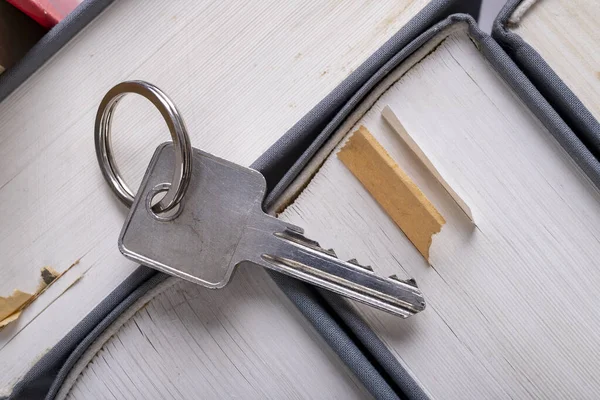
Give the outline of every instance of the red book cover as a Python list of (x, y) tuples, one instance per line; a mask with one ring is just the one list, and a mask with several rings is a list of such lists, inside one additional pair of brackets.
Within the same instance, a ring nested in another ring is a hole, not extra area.
[(11, 4), (29, 16), (42, 26), (46, 28), (51, 28), (59, 22), (82, 2), (82, 0), (6, 0)]

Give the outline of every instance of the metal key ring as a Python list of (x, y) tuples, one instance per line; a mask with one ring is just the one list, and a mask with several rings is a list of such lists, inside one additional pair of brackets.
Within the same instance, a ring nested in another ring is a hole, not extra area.
[(167, 192), (160, 202), (153, 206), (153, 212), (160, 213), (168, 211), (176, 207), (183, 197), (190, 183), (192, 164), (192, 148), (183, 119), (172, 101), (158, 87), (143, 81), (126, 81), (118, 84), (109, 90), (102, 100), (97, 112), (95, 124), (95, 144), (97, 157), (100, 168), (105, 179), (116, 196), (125, 204), (130, 207), (134, 199), (134, 194), (122, 177), (116, 164), (111, 144), (111, 125), (114, 112), (119, 101), (128, 93), (136, 93), (148, 99), (161, 113), (169, 129), (175, 149), (175, 168), (172, 180), (168, 187)]

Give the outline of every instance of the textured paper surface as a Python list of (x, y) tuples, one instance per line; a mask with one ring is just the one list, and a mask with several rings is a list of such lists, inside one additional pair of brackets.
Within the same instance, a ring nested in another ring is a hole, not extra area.
[[(600, 367), (598, 310), (600, 213), (600, 192), (544, 127), (513, 93), (467, 35), (455, 33), (407, 71), (398, 68), (347, 118), (348, 125), (339, 135), (344, 137), (364, 125), (448, 221), (435, 237), (430, 252), (431, 268), (424, 268), (425, 260), (337, 157), (327, 159), (294, 203), (278, 218), (304, 228), (306, 236), (334, 249), (341, 260), (356, 256), (361, 263), (369, 263), (380, 276), (414, 277), (427, 300), (427, 310), (402, 322), (380, 312), (356, 303), (362, 317), (433, 399), (595, 399), (600, 388), (597, 377)], [(476, 217), (477, 227), (468, 222), (459, 208), (380, 115), (385, 104), (391, 107), (413, 138), (467, 202)]]
[(342, 149), (336, 155), (369, 192), (404, 233), (425, 259), (429, 261), (429, 250), (432, 240), (432, 236), (440, 231), (445, 220), (410, 178), (395, 162), (364, 126), (361, 126), (351, 137)]
[(541, 56), (549, 66), (592, 114), (596, 120), (600, 120), (600, 81), (599, 77), (600, 53), (597, 48), (600, 38), (600, 28), (597, 21), (600, 17), (600, 2), (591, 0), (553, 0), (535, 1), (529, 0), (521, 3), (509, 19), (510, 29), (517, 34)]
[[(34, 362), (61, 339), (139, 266), (123, 257), (115, 244), (126, 213), (106, 184), (98, 168), (91, 132), (98, 103), (109, 88), (125, 79), (144, 79), (158, 85), (176, 103), (189, 129), (192, 144), (235, 163), (248, 166), (405, 25), (429, 0), (396, 0), (337, 2), (258, 1), (243, 2), (227, 0), (211, 1), (181, 0), (161, 2), (159, 12), (156, 2), (115, 1), (73, 40), (0, 104), (1, 147), (0, 192), (6, 202), (15, 205), (0, 224), (0, 249), (3, 253), (0, 295), (9, 296), (15, 288), (34, 290), (20, 285), (37, 276), (42, 265), (63, 266), (77, 258), (83, 258), (76, 271), (85, 277), (65, 294), (53, 286), (18, 319), (19, 329), (5, 330), (0, 352), (0, 392), (25, 374)], [(156, 146), (169, 138), (165, 123), (152, 104), (139, 96), (127, 96), (114, 117), (114, 154), (129, 185), (138, 186)], [(212, 384), (218, 394), (222, 380), (207, 373), (208, 381), (194, 379), (171, 383), (167, 374), (160, 380), (172, 393), (150, 392), (143, 398), (169, 398), (186, 384), (195, 387), (187, 393), (198, 393)], [(289, 383), (281, 389), (244, 386), (237, 397), (289, 398)], [(311, 385), (310, 391), (294, 397), (335, 397), (336, 387), (331, 383), (324, 396), (319, 386)], [(198, 328), (183, 322), (172, 329)], [(130, 397), (127, 387), (113, 396)], [(314, 348), (326, 346), (319, 337)], [(173, 315), (166, 315), (167, 324), (171, 324)], [(67, 281), (58, 282), (62, 289), (68, 285)], [(299, 388), (305, 381), (294, 378)], [(110, 392), (99, 390), (99, 397)]]

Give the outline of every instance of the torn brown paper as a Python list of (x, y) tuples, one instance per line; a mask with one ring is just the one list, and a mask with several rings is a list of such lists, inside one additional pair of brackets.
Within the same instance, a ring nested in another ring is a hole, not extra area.
[(9, 316), (0, 321), (0, 329), (14, 321), (18, 319), (20, 316), (22, 312), (23, 311), (19, 311), (15, 312)]
[(31, 299), (33, 295), (28, 293), (23, 292), (19, 290), (14, 290), (13, 294), (8, 297), (0, 297), (0, 327), (4, 320), (16, 311), (20, 309)]
[(70, 269), (79, 263), (79, 259), (60, 274), (51, 267), (43, 267), (40, 271), (40, 282), (36, 290), (33, 294), (28, 293), (15, 289), (12, 295), (7, 297), (0, 297), (0, 328), (1, 328), (18, 319), (21, 314), (21, 311), (29, 305), (51, 285)]
[(337, 155), (342, 162), (347, 167), (404, 233), (426, 260), (429, 260), (429, 250), (432, 240), (432, 236), (440, 231), (445, 220), (423, 193), (401, 168), (397, 165), (385, 150), (363, 125), (351, 137)]

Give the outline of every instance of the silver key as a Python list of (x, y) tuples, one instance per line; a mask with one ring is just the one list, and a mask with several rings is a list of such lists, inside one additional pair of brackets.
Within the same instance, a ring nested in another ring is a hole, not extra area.
[(173, 174), (174, 147), (166, 143), (158, 148), (150, 164), (123, 228), (119, 240), (119, 248), (126, 257), (142, 264), (210, 288), (221, 288), (228, 283), (236, 267), (248, 263), (257, 264), (304, 281), (404, 318), (425, 309), (424, 299), (414, 280), (400, 280), (394, 276), (387, 278), (377, 276), (370, 267), (359, 265), (355, 260), (345, 261), (338, 259), (333, 251), (321, 248), (318, 243), (303, 236), (302, 229), (264, 213), (262, 207), (266, 189), (265, 179), (259, 172), (235, 164), (193, 148), (192, 175), (187, 192), (178, 209), (169, 216), (153, 214), (152, 208), (153, 200), (159, 199), (157, 194), (166, 189)]

